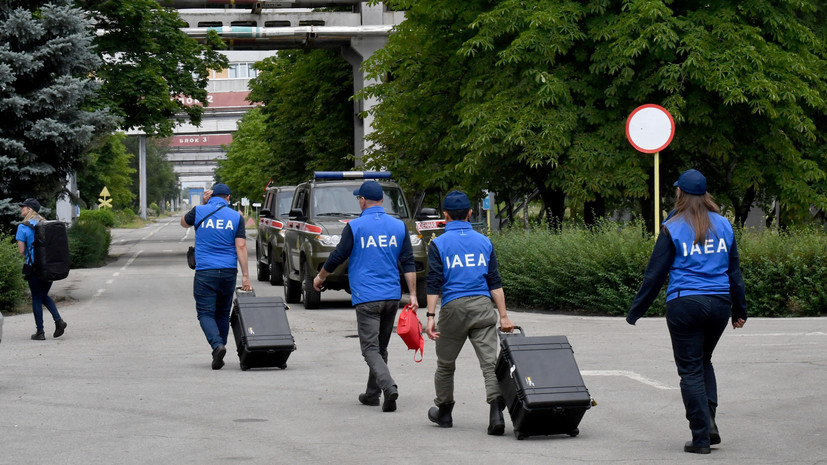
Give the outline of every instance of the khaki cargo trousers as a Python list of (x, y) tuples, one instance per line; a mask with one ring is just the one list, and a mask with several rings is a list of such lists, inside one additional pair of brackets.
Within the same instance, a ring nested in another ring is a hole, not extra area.
[(434, 378), (436, 395), (435, 402), (437, 406), (454, 402), (454, 376), (457, 358), (466, 340), (470, 340), (475, 351), (483, 374), (486, 390), (486, 398), (489, 403), (501, 395), (495, 372), (498, 346), (497, 326), (499, 319), (498, 313), (490, 297), (486, 296), (471, 296), (455, 299), (442, 306), (438, 314), (437, 329), (440, 335), (435, 344), (437, 359), (437, 367)]

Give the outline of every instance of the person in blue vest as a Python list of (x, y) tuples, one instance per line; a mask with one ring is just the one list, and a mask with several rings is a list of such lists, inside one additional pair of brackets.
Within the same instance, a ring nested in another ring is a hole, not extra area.
[[(454, 190), (446, 195), (443, 206), (446, 223), (444, 233), (433, 239), (428, 249), (427, 302), (427, 320), (426, 331), (429, 338), (436, 341), (437, 368), (434, 378), (436, 397), (434, 401), (436, 406), (429, 409), (428, 418), (442, 428), (452, 427), (452, 412), (454, 405), (454, 377), (456, 360), (466, 340), (470, 340), (482, 369), (486, 391), (486, 400), (490, 407), (488, 435), (502, 435), (505, 427), (503, 412), (505, 404), (495, 373), (498, 346), (497, 323), (505, 333), (513, 331), (514, 326), (508, 316), (495, 251), (489, 238), (473, 230), (469, 220), (472, 210), (467, 194)], [(436, 306), (442, 294), (439, 315), (439, 331), (436, 331)]]
[[(387, 214), (382, 206), (384, 197), (381, 185), (375, 181), (365, 181), (354, 193), (358, 200), (361, 211), (360, 217), (349, 222), (343, 230), (340, 241), (314, 279), (313, 285), (319, 292), (327, 276), (348, 259), (348, 277), (357, 318), (357, 329), (363, 357), (369, 368), (366, 391), (358, 396), (359, 403), (370, 406), (378, 406), (380, 395), (384, 396), (382, 407), (383, 412), (393, 412), (397, 409), (398, 387), (391, 375), (387, 365), (388, 347), (401, 297), (399, 270), (401, 266), (408, 289), (416, 289), (416, 273), (412, 247), (408, 230), (404, 222)], [(418, 307), (415, 292), (410, 292), (410, 304), (415, 311)]]
[(739, 256), (732, 226), (726, 218), (720, 215), (719, 209), (707, 190), (706, 178), (697, 170), (691, 169), (682, 173), (674, 184), (677, 188), (676, 206), (664, 222), (644, 274), (644, 279), (625, 320), (632, 325), (647, 311), (659, 293), (669, 275), (669, 282), (666, 292), (666, 320), (672, 343), (674, 358), (680, 378), (681, 392), (693, 439), (684, 445), (685, 452), (704, 454), (710, 453), (710, 446), (722, 442), (715, 418), (718, 403), (716, 378), (711, 360), (713, 352), (730, 318), (733, 328), (742, 328), (747, 318), (745, 288), (740, 268)]
[(33, 272), (34, 258), (34, 240), (35, 236), (34, 227), (38, 222), (43, 221), (43, 217), (38, 214), (42, 206), (36, 199), (28, 198), (19, 204), (23, 221), (18, 226), (15, 239), (17, 240), (19, 254), (24, 257), (24, 276), (28, 283), (32, 298), (32, 308), (36, 326), (36, 332), (30, 336), (32, 340), (45, 340), (45, 335), (43, 317), (43, 306), (45, 305), (53, 317), (55, 324), (54, 339), (64, 334), (67, 324), (61, 317), (55, 303), (48, 295), (52, 282), (42, 280)]
[(196, 264), (193, 291), (199, 323), (212, 349), (212, 369), (217, 370), (223, 368), (230, 323), (230, 314), (237, 281), (237, 264), (241, 267), (242, 277), (242, 289), (246, 291), (252, 290), (248, 269), (248, 259), (245, 224), (242, 216), (236, 211), (228, 207), (231, 192), (227, 184), (219, 183), (204, 192), (203, 199), (204, 205), (193, 207), (181, 220), (181, 225), (186, 228), (195, 225), (195, 254)]

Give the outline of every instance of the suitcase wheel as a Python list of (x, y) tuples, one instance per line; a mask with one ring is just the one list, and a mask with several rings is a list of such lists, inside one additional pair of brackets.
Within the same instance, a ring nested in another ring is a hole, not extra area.
[(514, 430), (514, 434), (517, 440), (522, 440), (527, 437), (527, 436), (523, 434), (517, 430)]
[(286, 367), (286, 364), (278, 366), (278, 368), (282, 369), (283, 371)]
[(571, 437), (576, 437), (579, 433), (579, 429), (577, 428), (576, 428), (568, 433), (568, 435)]
[(240, 369), (243, 371), (245, 371), (249, 370), (249, 367), (243, 364), (240, 364)]

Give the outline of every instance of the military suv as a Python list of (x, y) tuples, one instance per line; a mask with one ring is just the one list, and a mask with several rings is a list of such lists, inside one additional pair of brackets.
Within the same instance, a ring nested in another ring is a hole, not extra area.
[(271, 285), (282, 285), (283, 274), (282, 265), (284, 237), (284, 227), (287, 220), (294, 192), (296, 186), (279, 186), (266, 188), (265, 200), (259, 213), (259, 220), (257, 228), (256, 249), (257, 279), (261, 281), (269, 281)]
[[(358, 201), (352, 193), (367, 179), (373, 179), (380, 183), (384, 192), (383, 206), (387, 214), (400, 219), (406, 224), (412, 244), (417, 275), (416, 297), (422, 306), (426, 301), (426, 291), (427, 253), (426, 246), (418, 232), (411, 212), (399, 185), (390, 180), (390, 172), (315, 172), (314, 179), (296, 187), (285, 231), (284, 256), (282, 260), (284, 275), (283, 283), (285, 300), (289, 303), (297, 303), (303, 300), (306, 309), (319, 308), (321, 293), (313, 289), (313, 279), (338, 243), (345, 225), (351, 220), (360, 216), (361, 212)], [(325, 289), (350, 291), (347, 272), (347, 262), (337, 268), (324, 282)], [(409, 291), (400, 269), (400, 283), (403, 292)]]

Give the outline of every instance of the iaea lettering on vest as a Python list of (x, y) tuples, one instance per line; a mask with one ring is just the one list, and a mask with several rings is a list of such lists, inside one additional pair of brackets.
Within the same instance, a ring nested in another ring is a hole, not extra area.
[(380, 235), (375, 238), (374, 236), (360, 237), (361, 244), (361, 248), (380, 247), (380, 248), (391, 247), (397, 247), (397, 240), (395, 236)]
[(717, 250), (714, 248), (714, 239), (707, 239), (702, 250), (699, 243), (694, 243), (689, 250), (686, 242), (682, 242), (683, 256), (689, 256), (695, 254), (707, 254), (723, 252), (728, 252), (724, 238), (719, 238)]
[(208, 218), (201, 227), (207, 228), (218, 229), (229, 229), (234, 230), (234, 225), (232, 221), (226, 221), (223, 219), (216, 219), (214, 223), (212, 218)]
[(487, 266), (487, 262), (483, 254), (479, 254), (478, 258), (475, 262), (475, 258), (473, 254), (466, 254), (462, 256), (458, 255), (448, 256), (445, 257), (446, 267), (448, 268), (461, 267), (466, 267)]

